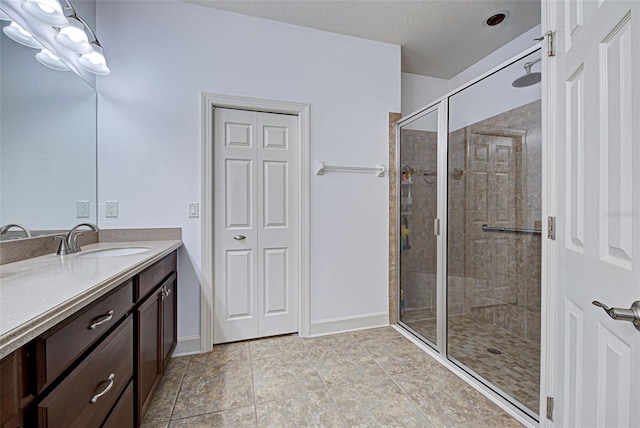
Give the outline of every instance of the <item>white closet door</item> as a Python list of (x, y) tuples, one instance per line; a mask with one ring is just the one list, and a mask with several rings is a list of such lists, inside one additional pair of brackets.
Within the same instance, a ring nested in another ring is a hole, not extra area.
[(298, 331), (298, 278), (297, 251), (298, 209), (297, 192), (298, 180), (296, 163), (298, 147), (297, 117), (293, 116), (216, 108), (214, 115), (214, 246), (215, 250), (214, 321), (214, 344)]
[(259, 113), (257, 118), (258, 140), (258, 175), (260, 188), (258, 192), (258, 309), (259, 312), (258, 336), (267, 336), (294, 332), (298, 331), (298, 265), (297, 261), (298, 249), (298, 193), (299, 179), (297, 175), (297, 162), (299, 146), (297, 117), (289, 115)]
[(214, 115), (214, 256), (215, 281), (214, 294), (214, 344), (245, 339), (255, 337), (258, 327), (257, 304), (257, 242), (258, 238), (256, 196), (258, 181), (256, 174), (257, 153), (256, 146), (256, 113), (236, 110), (216, 109)]

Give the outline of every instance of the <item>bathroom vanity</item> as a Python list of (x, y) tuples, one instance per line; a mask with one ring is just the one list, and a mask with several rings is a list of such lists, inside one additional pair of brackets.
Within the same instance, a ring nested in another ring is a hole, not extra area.
[[(179, 241), (136, 242), (133, 248), (149, 248), (138, 254), (113, 257), (131, 250), (120, 244), (93, 244), (76, 255), (62, 257), (51, 255), (2, 266), (2, 296), (0, 302), (0, 357), (0, 427), (128, 427), (140, 425), (177, 342), (177, 249), (183, 244)], [(64, 278), (77, 283), (58, 285)]]

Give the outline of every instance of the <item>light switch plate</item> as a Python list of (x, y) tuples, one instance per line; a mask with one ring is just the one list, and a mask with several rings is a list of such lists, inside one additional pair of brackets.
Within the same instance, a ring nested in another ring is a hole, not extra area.
[(118, 201), (106, 201), (105, 204), (105, 217), (108, 218), (117, 218), (118, 216)]
[(77, 203), (76, 207), (77, 211), (77, 218), (89, 218), (90, 216), (90, 201), (86, 200), (78, 200)]
[(193, 202), (188, 204), (188, 217), (191, 218), (198, 218), (199, 216), (199, 203), (195, 202)]

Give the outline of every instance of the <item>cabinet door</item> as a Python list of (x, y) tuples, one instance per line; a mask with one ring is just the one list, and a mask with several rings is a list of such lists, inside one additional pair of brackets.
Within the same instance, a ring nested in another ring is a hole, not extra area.
[(20, 383), (19, 350), (2, 359), (0, 363), (0, 427), (5, 428), (16, 428), (21, 426)]
[(163, 365), (163, 372), (167, 365), (177, 343), (177, 282), (176, 275), (174, 274), (164, 283), (164, 292), (162, 306), (162, 323), (163, 341), (162, 345)]
[(137, 397), (138, 423), (140, 423), (149, 406), (154, 392), (161, 377), (163, 369), (161, 362), (161, 330), (159, 321), (162, 309), (162, 293), (161, 288), (157, 288), (149, 297), (137, 310), (137, 324), (138, 328), (137, 349)]

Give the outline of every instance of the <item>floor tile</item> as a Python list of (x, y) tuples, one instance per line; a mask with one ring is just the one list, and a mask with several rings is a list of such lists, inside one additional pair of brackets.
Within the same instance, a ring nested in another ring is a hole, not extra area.
[(344, 427), (345, 425), (336, 407), (329, 394), (325, 389), (299, 395), (287, 399), (268, 402), (256, 405), (257, 418), (259, 427), (272, 427), (276, 428), (285, 427)]
[(249, 351), (249, 344), (246, 342), (239, 342), (235, 343), (214, 345), (213, 350), (209, 352), (192, 356), (190, 361), (195, 363), (204, 364), (211, 366), (215, 366), (230, 363), (248, 362), (250, 360)]
[(292, 354), (295, 354), (299, 352), (306, 351), (306, 349), (301, 338), (296, 335), (286, 335), (254, 340), (249, 342), (250, 351), (252, 360), (277, 357), (284, 358)]
[(325, 388), (312, 359), (307, 351), (290, 354), (289, 358), (276, 358), (260, 359), (252, 361), (253, 383), (255, 390), (255, 398), (257, 403), (284, 398)]
[(166, 371), (155, 393), (144, 419), (143, 424), (151, 422), (169, 421), (171, 416), (178, 393), (190, 358), (180, 358), (172, 359), (169, 363)]
[(402, 336), (400, 339), (382, 340), (371, 339), (366, 340), (361, 343), (363, 347), (373, 358), (388, 374), (393, 375), (404, 372), (415, 371), (435, 365), (440, 365), (437, 361), (417, 346), (412, 343)]
[(139, 427), (142, 428), (167, 428), (169, 423), (168, 421), (164, 421), (160, 422), (152, 422), (144, 423)]
[(344, 333), (342, 334), (331, 335), (312, 338), (306, 338), (302, 340), (307, 350), (315, 357), (326, 357), (332, 355), (350, 355), (365, 354), (364, 350), (350, 333)]
[(212, 367), (189, 362), (175, 406), (172, 419), (178, 419), (238, 407), (253, 405), (253, 393), (250, 364), (246, 363), (235, 364), (235, 363)]
[(169, 428), (199, 428), (222, 427), (237, 428), (252, 427), (256, 427), (255, 416), (255, 408), (252, 406), (238, 408), (181, 419), (171, 421)]
[(371, 329), (355, 331), (350, 333), (355, 339), (359, 341), (369, 339), (391, 339), (401, 337), (403, 337), (399, 332), (392, 327), (388, 326), (389, 327), (383, 327)]
[(498, 407), (485, 397), (449, 371), (445, 369), (436, 371), (430, 376), (418, 376), (414, 373), (408, 372), (394, 376), (393, 379), (396, 383), (424, 412), (434, 426), (443, 427), (452, 427), (497, 414), (501, 411)]
[(358, 383), (365, 381), (371, 381), (388, 377), (388, 374), (366, 353), (361, 353), (351, 354), (346, 353), (340, 354), (327, 355), (315, 358), (316, 366), (321, 377), (328, 387)]
[(389, 379), (374, 383), (361, 383), (331, 388), (330, 392), (337, 406), (348, 426), (374, 426), (397, 427), (428, 427), (429, 423), (426, 417), (414, 403)]
[(455, 428), (521, 428), (524, 426), (516, 420), (507, 414), (503, 413), (498, 415), (492, 416), (484, 419), (472, 421), (463, 425), (458, 426)]

